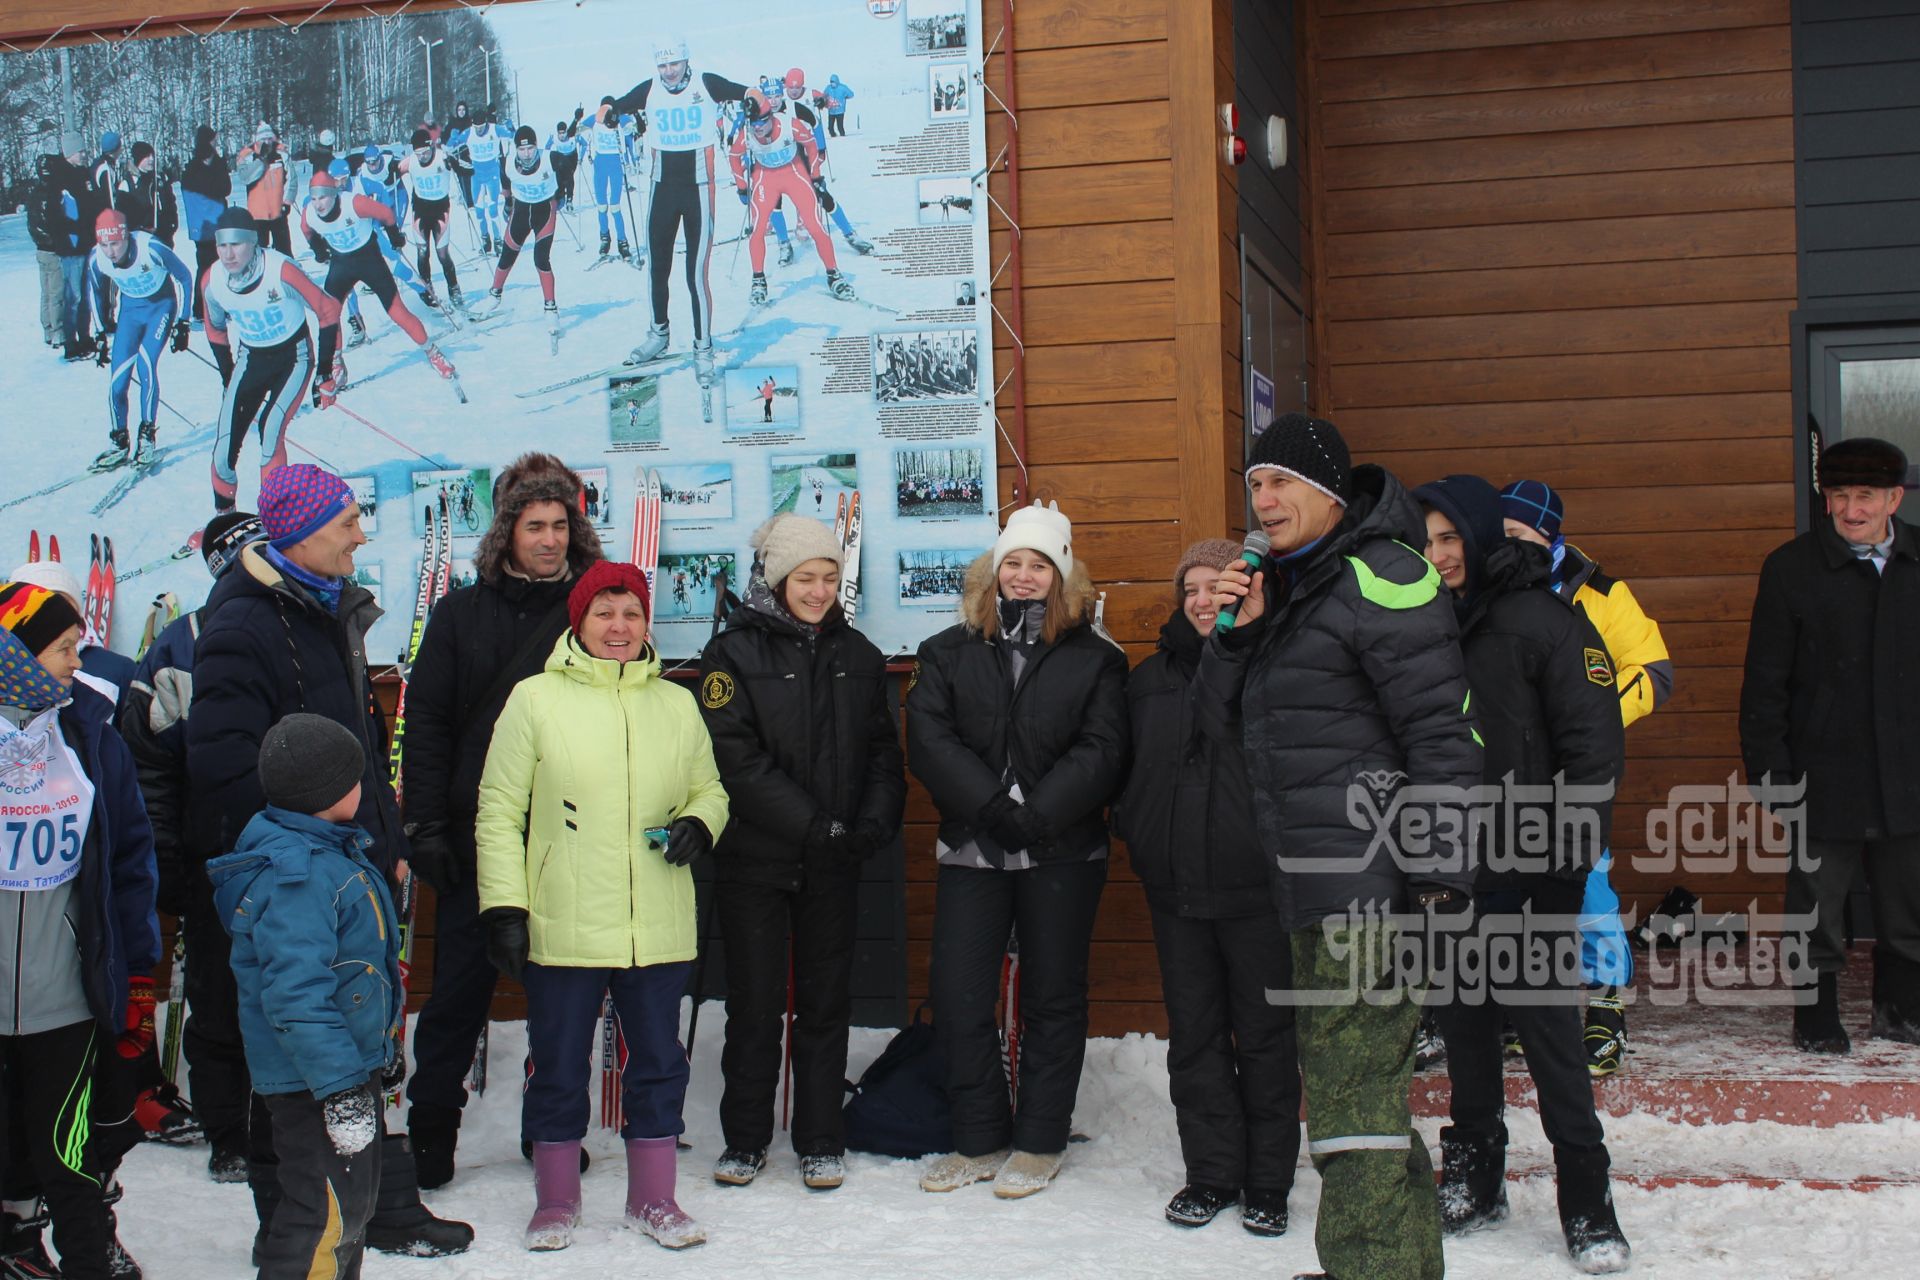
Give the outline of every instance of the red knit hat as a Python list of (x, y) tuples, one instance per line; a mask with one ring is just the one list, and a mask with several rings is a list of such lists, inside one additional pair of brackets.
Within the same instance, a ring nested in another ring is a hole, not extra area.
[(577, 634), (594, 598), (601, 592), (612, 590), (630, 593), (638, 597), (650, 622), (652, 611), (650, 593), (645, 576), (637, 567), (630, 563), (602, 560), (594, 563), (576, 582), (568, 596), (568, 612), (571, 628)]

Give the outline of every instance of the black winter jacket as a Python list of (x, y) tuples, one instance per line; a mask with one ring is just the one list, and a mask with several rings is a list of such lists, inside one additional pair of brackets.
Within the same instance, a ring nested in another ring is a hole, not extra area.
[(1238, 744), (1209, 739), (1195, 723), (1190, 688), (1205, 641), (1178, 608), (1161, 630), (1158, 650), (1134, 669), (1127, 683), (1133, 760), (1126, 786), (1113, 812), (1115, 831), (1127, 843), (1132, 865), (1155, 909), (1187, 918), (1228, 918), (1272, 913), (1268, 864), (1261, 849), (1243, 751)]
[(54, 212), (50, 209), (47, 197), (52, 189), (49, 183), (50, 168), (59, 157), (50, 154), (40, 156), (35, 163), (35, 185), (29, 192), (26, 204), (27, 226), (30, 238), (37, 251), (56, 252), (53, 225)]
[[(910, 768), (929, 791), (940, 813), (940, 840), (955, 849), (975, 838), (981, 809), (1008, 787), (1005, 776), (1010, 767), (1027, 803), (1044, 822), (1056, 849), (1104, 852), (1107, 836), (1106, 807), (1124, 779), (1128, 748), (1126, 693), (1127, 663), (1121, 649), (1091, 626), (1093, 593), (1084, 569), (1076, 563), (1064, 605), (1079, 621), (1051, 644), (1037, 643), (1016, 688), (1008, 655), (998, 633), (960, 622), (921, 643), (907, 697), (907, 743)], [(972, 614), (982, 592), (997, 593), (990, 557), (982, 556), (968, 570), (963, 608)]]
[[(1352, 470), (1353, 496), (1340, 523), (1300, 569), (1291, 593), (1282, 601), (1269, 572), (1267, 612), (1255, 623), (1209, 637), (1193, 690), (1198, 719), (1209, 736), (1244, 743), (1263, 848), (1279, 869), (1274, 892), (1285, 928), (1302, 929), (1357, 903), (1398, 910), (1405, 907), (1407, 874), (1380, 835), (1380, 815), (1416, 804), (1455, 834), (1462, 817), (1446, 797), (1467, 794), (1481, 782), (1483, 760), (1467, 710), (1467, 684), (1452, 604), (1436, 572), (1412, 546), (1425, 544), (1424, 517), (1398, 480), (1377, 466), (1361, 465)], [(1467, 889), (1473, 881), (1463, 847), (1449, 839), (1448, 866), (1425, 857), (1413, 877)], [(1401, 802), (1402, 787), (1444, 789)]]
[(1613, 797), (1623, 770), (1624, 734), (1614, 670), (1602, 640), (1584, 612), (1550, 590), (1551, 561), (1544, 547), (1508, 538), (1485, 557), (1484, 572), (1471, 578), (1483, 584), (1460, 627), (1475, 720), (1484, 742), (1484, 779), (1488, 784), (1551, 788), (1559, 776), (1572, 791), (1557, 817), (1549, 806), (1523, 806), (1516, 812), (1540, 815), (1571, 838), (1546, 855), (1515, 864), (1506, 807), (1489, 805), (1478, 812), (1491, 823), (1491, 839), (1481, 852), (1488, 860), (1476, 878), (1477, 888), (1519, 884), (1523, 875), (1546, 873), (1581, 881), (1608, 845)]
[(494, 726), (515, 684), (542, 671), (555, 642), (568, 627), (566, 600), (574, 580), (535, 583), (505, 574), (449, 593), (433, 608), (407, 683), (404, 764), (404, 816), (411, 825), (441, 824), (458, 860), (463, 882), (473, 883), (475, 863), (474, 827), (479, 784)]
[(43, 204), (42, 218), (52, 242), (50, 250), (63, 257), (85, 256), (95, 244), (94, 224), (98, 214), (107, 204), (94, 190), (88, 172), (61, 156), (49, 156), (44, 165), (42, 186), (38, 195)]
[(387, 738), (365, 658), (365, 635), (381, 612), (366, 589), (346, 583), (338, 612), (329, 613), (303, 589), (284, 578), (254, 545), (219, 579), (208, 602), (195, 654), (193, 699), (187, 726), (188, 771), (193, 793), (193, 847), (232, 850), (248, 821), (266, 805), (257, 774), (258, 750), (268, 728), (295, 710), (324, 716), (348, 728), (360, 739), (366, 758), (357, 823), (373, 837), (368, 858), (388, 874), (408, 852), (388, 774)]
[(179, 225), (179, 214), (170, 177), (159, 170), (145, 171), (135, 169), (125, 181), (119, 205), (133, 228), (154, 233), (170, 250)]
[(1824, 518), (1815, 528), (1778, 548), (1763, 563), (1750, 628), (1740, 709), (1741, 748), (1748, 778), (1756, 784), (1769, 774), (1776, 786), (1806, 780), (1807, 832), (1816, 839), (1841, 840), (1914, 835), (1920, 823), (1920, 665), (1915, 662), (1916, 637), (1920, 635), (1920, 528), (1895, 518), (1893, 548), (1883, 574), (1855, 555)]
[(714, 848), (718, 879), (798, 890), (808, 877), (857, 875), (859, 865), (835, 854), (808, 853), (803, 846), (817, 816), (837, 821), (881, 848), (899, 829), (904, 806), (903, 754), (885, 686), (884, 658), (874, 644), (847, 623), (836, 605), (813, 638), (791, 623), (751, 607), (738, 609), (702, 654), (700, 703), (730, 807), (730, 822)]

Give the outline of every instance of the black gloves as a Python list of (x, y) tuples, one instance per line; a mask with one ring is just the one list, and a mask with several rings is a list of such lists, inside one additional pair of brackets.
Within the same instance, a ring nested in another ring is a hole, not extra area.
[(850, 832), (844, 824), (821, 811), (811, 822), (804, 842), (806, 851), (813, 854), (836, 855), (844, 850)]
[(486, 931), (486, 950), (488, 959), (500, 972), (517, 981), (522, 977), (530, 951), (527, 910), (515, 907), (495, 907), (481, 913), (480, 920)]
[(177, 321), (173, 327), (172, 334), (171, 351), (176, 354), (183, 353), (189, 350), (190, 326), (189, 320), (182, 319)]
[(674, 821), (671, 825), (665, 860), (671, 865), (683, 868), (710, 851), (712, 844), (711, 836), (701, 822), (696, 818), (684, 817)]
[(385, 227), (385, 233), (389, 243), (393, 248), (398, 249), (404, 247), (406, 243), (406, 237), (404, 232), (397, 224)]
[(820, 202), (823, 211), (830, 214), (836, 210), (837, 202), (828, 190), (824, 178), (816, 177), (812, 181), (811, 185)]
[(390, 1093), (397, 1091), (406, 1079), (407, 1073), (405, 1054), (397, 1045), (393, 1057), (382, 1071), (381, 1084), (384, 1091)]
[(1040, 814), (1030, 806), (1014, 800), (1010, 794), (1002, 792), (981, 809), (979, 817), (980, 824), (1006, 852), (1026, 850), (1037, 860), (1042, 860), (1051, 841), (1051, 834)]
[(336, 1152), (344, 1156), (352, 1156), (367, 1148), (378, 1134), (379, 1100), (364, 1082), (322, 1099), (323, 1117), (328, 1137)]
[(410, 849), (409, 864), (413, 871), (438, 894), (447, 894), (465, 881), (465, 872), (447, 835), (445, 824), (438, 822), (423, 822), (409, 827), (407, 831)]
[(310, 240), (309, 245), (312, 253), (316, 261), (322, 263), (330, 262), (332, 255), (331, 248), (325, 240), (322, 238)]

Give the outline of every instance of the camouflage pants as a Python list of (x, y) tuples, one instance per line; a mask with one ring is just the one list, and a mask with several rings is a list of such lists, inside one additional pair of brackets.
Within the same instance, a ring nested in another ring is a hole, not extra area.
[(1307, 1100), (1309, 1153), (1323, 1184), (1315, 1237), (1319, 1263), (1336, 1280), (1441, 1280), (1444, 1264), (1433, 1168), (1423, 1140), (1413, 1132), (1408, 1098), (1419, 1009), (1410, 990), (1392, 991), (1394, 926), (1377, 920), (1351, 924), (1331, 923), (1293, 932), (1294, 983), (1304, 998), (1297, 1015), (1299, 1050)]

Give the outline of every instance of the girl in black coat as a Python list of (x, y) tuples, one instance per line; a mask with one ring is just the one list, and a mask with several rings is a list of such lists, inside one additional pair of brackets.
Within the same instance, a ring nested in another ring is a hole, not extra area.
[[(1106, 806), (1124, 775), (1128, 740), (1125, 656), (1093, 623), (1095, 595), (1085, 567), (1072, 556), (1070, 523), (1057, 510), (1028, 507), (1015, 512), (991, 552), (968, 568), (960, 622), (923, 642), (907, 699), (910, 766), (932, 795), (941, 819), (936, 851), (940, 864), (932, 949), (931, 986), (939, 1039), (946, 1056), (956, 1151), (935, 1162), (920, 1181), (923, 1190), (945, 1191), (990, 1178), (1004, 1199), (1043, 1190), (1060, 1166), (1069, 1133), (1087, 1035), (1087, 961), (1094, 919), (1106, 876)], [(1015, 1074), (1017, 1109), (1010, 1099), (994, 1015), (1002, 959), (1016, 934), (1023, 1022)]]
[(1244, 1195), (1242, 1222), (1255, 1235), (1282, 1235), (1300, 1142), (1300, 1082), (1292, 1007), (1269, 1002), (1267, 992), (1291, 988), (1290, 936), (1279, 925), (1258, 834), (1243, 751), (1238, 744), (1210, 739), (1196, 725), (1188, 693), (1207, 637), (1215, 627), (1212, 585), (1241, 552), (1235, 542), (1209, 538), (1187, 548), (1173, 577), (1177, 607), (1161, 631), (1158, 650), (1134, 670), (1127, 685), (1134, 759), (1114, 820), (1148, 896), (1169, 1024), (1168, 1070), (1188, 1182), (1166, 1206), (1166, 1218), (1180, 1226), (1201, 1226)]
[(716, 1181), (739, 1186), (752, 1181), (763, 1166), (772, 1135), (791, 957), (794, 1003), (792, 1054), (795, 1084), (792, 1141), (808, 1188), (837, 1188), (844, 1178), (842, 1108), (847, 1061), (858, 886), (864, 861), (895, 842), (904, 806), (903, 762), (879, 649), (848, 624), (837, 602), (842, 551), (826, 526), (802, 516), (782, 514), (753, 535), (763, 566), (728, 627), (704, 650), (700, 697), (717, 764), (731, 803), (731, 821), (715, 847), (717, 905), (726, 958), (728, 992), (721, 1117), (726, 1146), (714, 1170)]

